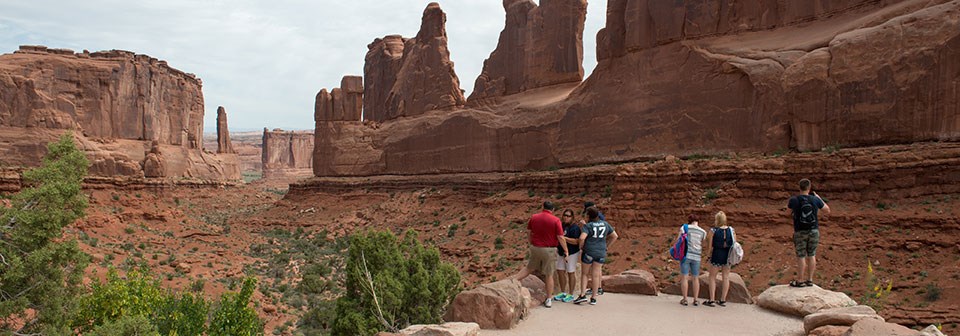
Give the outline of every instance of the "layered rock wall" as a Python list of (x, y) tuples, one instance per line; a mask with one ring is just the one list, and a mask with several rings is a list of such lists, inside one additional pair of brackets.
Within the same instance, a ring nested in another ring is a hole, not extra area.
[[(808, 151), (829, 147), (851, 147), (960, 139), (960, 0), (862, 0), (818, 1), (782, 0), (735, 2), (718, 0), (676, 1), (613, 0), (608, 2), (608, 22), (598, 36), (598, 66), (588, 79), (571, 91), (551, 86), (501, 97), (494, 102), (403, 118), (388, 114), (378, 124), (347, 123), (318, 125), (315, 172), (317, 176), (524, 171), (648, 160), (668, 156), (712, 155), (740, 152)], [(383, 54), (386, 43), (374, 45), (381, 64), (391, 64)], [(529, 8), (524, 2), (506, 1), (507, 8)], [(502, 43), (490, 60), (509, 50)], [(404, 59), (416, 42), (406, 41)], [(418, 73), (437, 69), (420, 63)], [(512, 36), (511, 28), (510, 18), (504, 35)], [(487, 70), (496, 69), (489, 60)]]
[(262, 140), (263, 147), (262, 156), (263, 178), (290, 177), (305, 177), (312, 176), (314, 140), (314, 132), (306, 131), (285, 131), (280, 129), (268, 130), (264, 128)]
[(484, 63), (483, 71), (476, 80), (473, 92), (468, 99), (473, 104), (482, 99), (504, 96), (551, 85), (580, 82), (583, 78), (584, 72), (582, 65), (583, 55), (582, 39), (587, 7), (586, 0), (541, 0), (539, 7), (533, 0), (509, 0), (503, 2), (506, 13), (505, 28), (500, 34), (499, 41), (496, 49)]
[(119, 50), (75, 53), (64, 49), (50, 49), (39, 46), (24, 46), (12, 54), (0, 55), (0, 140), (0, 156), (4, 157), (4, 165), (26, 167), (38, 165), (45, 152), (45, 144), (70, 130), (91, 161), (90, 175), (143, 177), (145, 166), (149, 166), (151, 177), (189, 177), (207, 179), (236, 179), (240, 177), (238, 160), (235, 155), (214, 155), (202, 151), (203, 99), (200, 80), (196, 76), (171, 68), (166, 62), (147, 56)]

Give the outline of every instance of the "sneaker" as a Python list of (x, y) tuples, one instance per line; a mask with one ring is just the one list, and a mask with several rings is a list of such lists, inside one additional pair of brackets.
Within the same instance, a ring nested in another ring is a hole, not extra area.
[(585, 295), (592, 295), (592, 289), (590, 288), (588, 288), (584, 294)]
[(567, 294), (562, 292), (557, 295), (553, 297), (553, 300), (560, 301), (564, 299), (567, 295)]
[(572, 295), (568, 294), (562, 299), (562, 302), (567, 303), (571, 302), (576, 298)]
[(553, 298), (547, 298), (544, 303), (544, 306), (547, 308), (551, 308), (552, 306)]
[(604, 288), (600, 287), (598, 289), (598, 295), (603, 295), (604, 293), (603, 289)]
[(595, 305), (597, 304), (597, 300), (595, 298), (591, 298), (589, 304), (591, 305)]
[(587, 296), (581, 295), (574, 300), (574, 304), (579, 304), (588, 301), (586, 297)]

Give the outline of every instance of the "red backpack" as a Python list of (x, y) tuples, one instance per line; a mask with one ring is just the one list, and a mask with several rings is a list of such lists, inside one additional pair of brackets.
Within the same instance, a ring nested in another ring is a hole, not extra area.
[(688, 224), (683, 224), (683, 232), (672, 247), (669, 249), (669, 253), (674, 260), (681, 261), (685, 259), (687, 252), (687, 242), (688, 228)]

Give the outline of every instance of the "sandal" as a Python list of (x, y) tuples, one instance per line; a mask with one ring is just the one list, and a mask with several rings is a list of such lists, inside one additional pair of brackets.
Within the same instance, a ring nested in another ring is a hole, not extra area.
[(722, 307), (726, 307), (725, 303), (727, 302), (725, 301), (721, 301), (723, 300), (719, 301), (718, 300), (717, 304)]
[(694, 300), (692, 304), (694, 306), (699, 306), (699, 305), (698, 301)]
[(710, 300), (706, 300), (708, 301), (704, 301), (703, 304), (705, 306), (714, 307), (714, 301)]
[(810, 287), (815, 285), (814, 284), (812, 280), (807, 280), (809, 281), (806, 281), (802, 284), (806, 287)]
[(792, 280), (789, 284), (790, 287), (798, 287), (796, 288), (805, 287), (806, 285), (806, 283), (798, 280)]
[(686, 299), (682, 299), (680, 302), (681, 305), (686, 306), (688, 305), (688, 303)]

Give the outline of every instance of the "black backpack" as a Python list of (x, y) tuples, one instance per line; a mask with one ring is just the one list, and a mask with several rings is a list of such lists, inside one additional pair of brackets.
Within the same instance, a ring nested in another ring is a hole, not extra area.
[(797, 196), (798, 200), (797, 217), (798, 229), (803, 230), (812, 230), (817, 224), (817, 209), (811, 199), (811, 196), (805, 195)]

